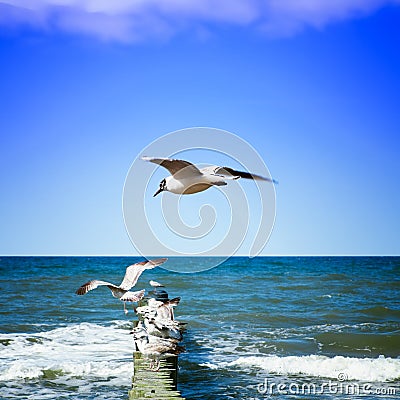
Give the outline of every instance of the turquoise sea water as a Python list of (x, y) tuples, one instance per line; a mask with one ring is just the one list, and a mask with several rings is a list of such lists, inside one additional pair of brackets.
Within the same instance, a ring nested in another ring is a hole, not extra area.
[[(187, 351), (179, 357), (179, 390), (186, 399), (262, 399), (272, 396), (286, 398), (322, 398), (317, 393), (302, 394), (300, 389), (315, 386), (315, 393), (323, 392), (323, 398), (399, 398), (400, 391), (400, 257), (258, 257), (254, 259), (234, 257), (212, 270), (191, 274), (182, 274), (159, 268), (144, 272), (135, 288), (149, 290), (148, 280), (153, 279), (165, 284), (170, 297), (180, 296), (182, 300), (175, 313), (177, 319), (189, 323), (184, 342)], [(100, 288), (83, 296), (74, 295), (75, 290), (86, 281), (96, 278), (119, 284), (128, 265), (142, 259), (133, 257), (0, 257), (0, 399), (45, 399), (126, 399), (131, 382), (133, 341), (130, 334), (135, 313), (123, 314), (123, 304), (112, 297), (107, 288)], [(202, 258), (190, 258), (187, 263), (201, 264)], [(169, 259), (170, 265), (181, 260)]]

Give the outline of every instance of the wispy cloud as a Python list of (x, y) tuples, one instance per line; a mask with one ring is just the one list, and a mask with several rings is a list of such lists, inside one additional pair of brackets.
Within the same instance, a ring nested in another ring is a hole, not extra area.
[(400, 0), (0, 0), (0, 24), (9, 28), (17, 28), (25, 25), (49, 32), (58, 31), (89, 35), (105, 40), (112, 40), (132, 42), (155, 38), (168, 38), (178, 33), (192, 30), (204, 32), (204, 28), (219, 25), (243, 26), (252, 29), (260, 29), (270, 35), (292, 35), (307, 27), (321, 28), (333, 22), (371, 13), (387, 4), (400, 4)]

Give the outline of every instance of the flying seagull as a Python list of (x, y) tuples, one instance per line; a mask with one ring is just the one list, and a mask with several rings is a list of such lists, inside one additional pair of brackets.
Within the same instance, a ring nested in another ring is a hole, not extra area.
[(200, 169), (188, 161), (176, 159), (162, 158), (142, 157), (143, 161), (148, 161), (163, 166), (172, 174), (161, 181), (158, 189), (153, 197), (164, 191), (168, 191), (177, 194), (194, 194), (206, 190), (212, 186), (222, 186), (227, 185), (226, 180), (235, 180), (241, 178), (271, 182), (277, 184), (275, 180), (247, 172), (239, 171), (233, 169), (229, 167), (215, 166), (211, 166)]
[(99, 280), (92, 280), (84, 284), (76, 290), (76, 295), (83, 295), (90, 291), (95, 289), (100, 286), (106, 286), (111, 290), (113, 297), (117, 298), (124, 302), (124, 311), (126, 315), (128, 312), (125, 305), (125, 302), (137, 302), (143, 298), (145, 291), (144, 289), (136, 292), (131, 292), (130, 289), (135, 286), (140, 276), (144, 270), (151, 269), (162, 264), (167, 261), (167, 258), (159, 258), (161, 259), (148, 260), (131, 265), (126, 268), (126, 272), (122, 283), (118, 286), (108, 282)]

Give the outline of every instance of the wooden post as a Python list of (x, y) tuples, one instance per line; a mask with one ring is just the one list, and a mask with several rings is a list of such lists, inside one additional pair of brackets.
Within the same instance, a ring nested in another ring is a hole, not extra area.
[(177, 366), (178, 358), (177, 356), (169, 357), (160, 361), (160, 368), (157, 372), (149, 369), (149, 360), (143, 356), (140, 352), (134, 352), (134, 375), (132, 381), (132, 388), (129, 392), (129, 400), (138, 399), (183, 399), (179, 392), (177, 390)]
[[(177, 388), (178, 366), (178, 356), (161, 357), (158, 371), (150, 368), (150, 358), (142, 354), (139, 349), (135, 340), (135, 349), (133, 354), (134, 362), (134, 374), (132, 380), (132, 387), (129, 393), (129, 399), (155, 399), (159, 400), (168, 399), (183, 399)], [(146, 316), (139, 309), (137, 310), (139, 321), (134, 322), (135, 329), (144, 330), (143, 326)], [(158, 301), (164, 302), (168, 301), (168, 294), (164, 291), (155, 291), (153, 297)], [(142, 307), (148, 305), (148, 298), (144, 298), (138, 305)], [(183, 332), (185, 324), (181, 324), (179, 329)], [(140, 320), (143, 327), (137, 327)], [(171, 317), (173, 320), (173, 312)]]

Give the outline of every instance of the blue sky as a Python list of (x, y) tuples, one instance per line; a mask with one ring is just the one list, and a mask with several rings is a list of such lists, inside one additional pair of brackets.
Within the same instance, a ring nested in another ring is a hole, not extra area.
[(124, 181), (131, 163), (150, 142), (174, 130), (194, 126), (209, 126), (231, 131), (251, 144), (261, 155), (273, 176), (279, 180), (275, 228), (262, 254), (399, 254), (400, 180), (399, 136), (400, 132), (400, 2), (380, 0), (321, 2), (313, 1), (225, 1), (185, 2), (170, 0), (142, 2), (124, 1), (20, 1), (0, 1), (0, 50), (2, 55), (0, 81), (0, 167), (1, 196), (0, 254), (136, 254), (125, 230), (121, 206)]

